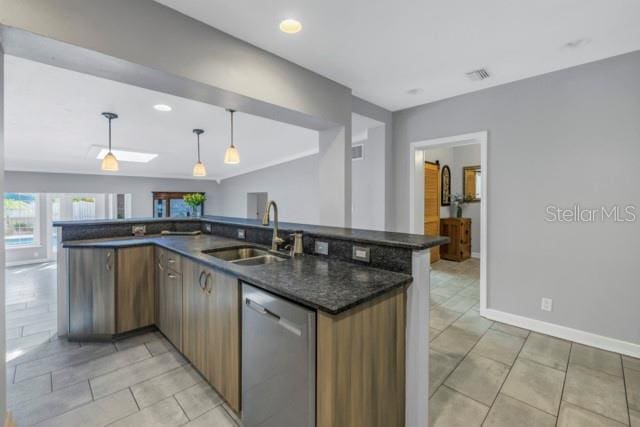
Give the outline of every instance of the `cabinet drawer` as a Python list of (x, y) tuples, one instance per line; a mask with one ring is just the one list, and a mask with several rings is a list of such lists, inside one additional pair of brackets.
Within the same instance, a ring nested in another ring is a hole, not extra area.
[(172, 270), (178, 273), (182, 273), (182, 257), (174, 252), (164, 249), (160, 248), (156, 248), (156, 260), (157, 264), (164, 268)]

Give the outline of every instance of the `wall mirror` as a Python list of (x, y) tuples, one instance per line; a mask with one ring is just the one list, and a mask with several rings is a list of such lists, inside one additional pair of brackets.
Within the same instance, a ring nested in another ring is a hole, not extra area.
[(481, 197), (482, 179), (481, 168), (478, 164), (478, 166), (467, 166), (463, 167), (463, 196), (466, 202), (479, 202)]

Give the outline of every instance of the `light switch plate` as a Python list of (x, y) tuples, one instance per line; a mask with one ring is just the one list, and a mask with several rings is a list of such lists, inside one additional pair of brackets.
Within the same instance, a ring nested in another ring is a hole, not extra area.
[(329, 242), (325, 242), (317, 240), (315, 242), (315, 254), (328, 255), (329, 252), (328, 243)]
[(244, 240), (246, 237), (245, 229), (238, 229), (237, 232), (237, 238), (240, 239)]
[(552, 310), (552, 299), (550, 298), (545, 298), (543, 297), (541, 301), (541, 310), (551, 312)]
[(370, 262), (370, 249), (369, 247), (357, 246), (353, 246), (352, 249), (352, 259), (365, 262)]

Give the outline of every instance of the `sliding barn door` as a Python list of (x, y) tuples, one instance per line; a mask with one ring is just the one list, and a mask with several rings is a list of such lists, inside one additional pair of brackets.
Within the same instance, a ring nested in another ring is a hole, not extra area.
[[(439, 163), (425, 162), (424, 171), (424, 235), (440, 235), (440, 206)], [(440, 260), (440, 255), (439, 247), (434, 247), (431, 252), (431, 263)]]

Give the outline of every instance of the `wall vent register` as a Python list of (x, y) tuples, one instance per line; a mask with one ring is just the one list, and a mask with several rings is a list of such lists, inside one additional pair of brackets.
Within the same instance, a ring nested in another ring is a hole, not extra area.
[(359, 144), (357, 145), (352, 145), (351, 156), (352, 154), (352, 160), (360, 160), (364, 158), (364, 146), (363, 144)]

